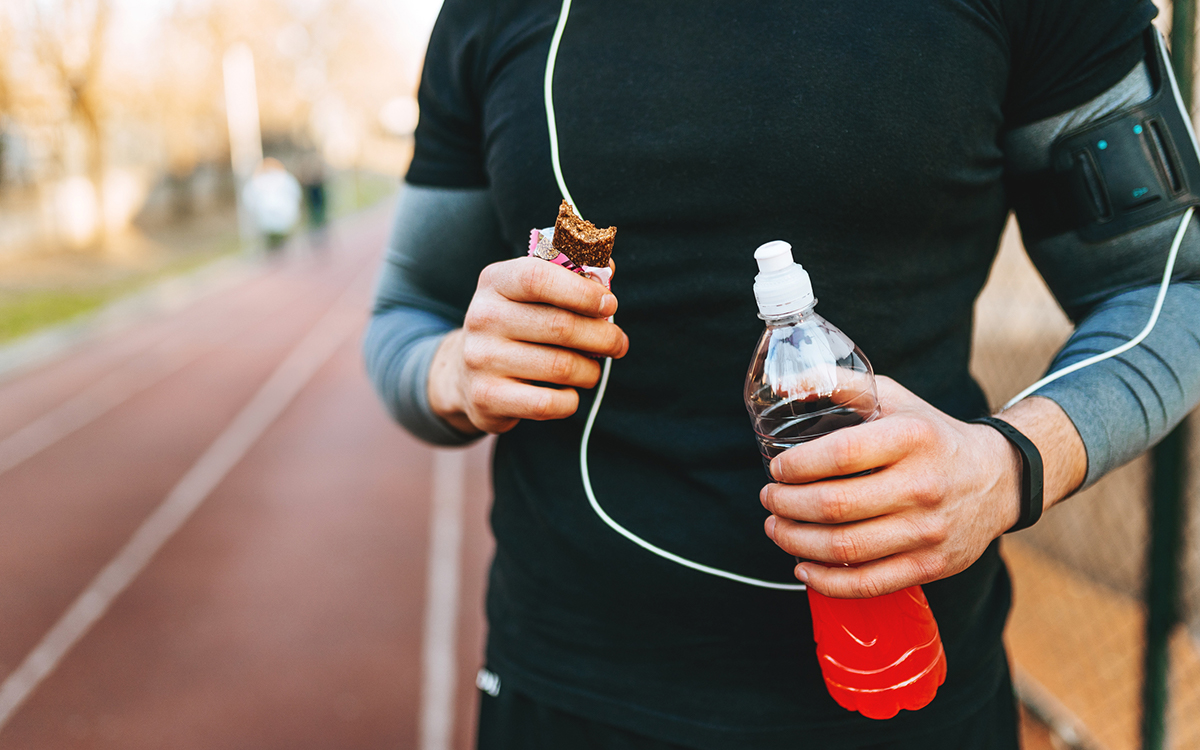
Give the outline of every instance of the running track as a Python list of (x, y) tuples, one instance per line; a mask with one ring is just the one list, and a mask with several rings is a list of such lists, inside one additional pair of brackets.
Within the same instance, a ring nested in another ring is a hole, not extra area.
[[(484, 577), (493, 546), (485, 524), (490, 497), (486, 443), (464, 451), (432, 451), (390, 424), (363, 375), (359, 347), (387, 222), (383, 208), (335, 228), (326, 255), (293, 257), (261, 267), (175, 311), (100, 337), (35, 370), (0, 380), (0, 750), (209, 750), (338, 749), (467, 750), (473, 746), (476, 672), (482, 661)], [(1029, 749), (1050, 747), (1044, 728), (1027, 721), (1023, 737)]]
[(359, 347), (388, 216), (380, 209), (336, 228), (325, 256), (299, 256), (266, 265), (178, 310), (100, 337), (47, 364), (0, 381), (0, 750), (22, 749), (401, 748), (464, 750), (470, 746), (483, 637), (482, 590), (491, 544), (487, 531), (487, 444), (462, 452), (433, 452), (389, 422), (364, 377)]

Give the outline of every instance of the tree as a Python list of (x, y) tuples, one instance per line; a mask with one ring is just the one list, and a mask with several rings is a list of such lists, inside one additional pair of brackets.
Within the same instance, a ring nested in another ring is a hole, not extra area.
[(94, 190), (97, 212), (97, 238), (102, 246), (104, 235), (104, 180), (105, 164), (104, 141), (104, 98), (101, 94), (100, 83), (105, 46), (105, 38), (111, 10), (109, 0), (59, 0), (55, 4), (32, 0), (30, 4), (32, 12), (35, 54), (39, 61), (49, 69), (65, 97), (70, 122), (79, 127), (86, 143), (86, 172)]

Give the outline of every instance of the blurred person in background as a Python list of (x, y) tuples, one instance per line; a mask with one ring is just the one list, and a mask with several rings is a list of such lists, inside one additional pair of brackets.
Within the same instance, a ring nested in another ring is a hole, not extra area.
[(309, 229), (315, 236), (321, 236), (327, 222), (327, 177), (324, 161), (318, 152), (312, 151), (307, 153), (301, 158), (298, 169), (298, 177), (303, 190), (305, 210)]
[[(542, 99), (548, 52), (559, 3), (447, 1), (432, 35), (419, 95), (420, 123), (365, 345), (369, 373), (393, 416), (431, 444), (460, 445), (496, 432), (492, 524), (498, 544), (489, 579), (486, 693), (481, 696), (480, 749), (1017, 748), (1017, 712), (1002, 637), (1012, 593), (998, 538), (1024, 519), (1021, 454), (997, 428), (963, 421), (989, 414), (986, 397), (968, 370), (974, 301), (986, 281), (1008, 213), (1021, 194), (1010, 178), (1047, 169), (1057, 135), (1126, 108), (1167, 84), (1147, 74), (1153, 6), (1148, 0), (942, 0), (890, 3), (575, 3), (558, 52), (553, 89), (563, 173), (585, 219), (619, 229), (613, 292), (526, 254), (530, 228), (552, 224), (559, 202)], [(1058, 380), (1002, 414), (1040, 449), (1045, 467), (1045, 508), (1090, 485), (1161, 438), (1200, 400), (1200, 230), (1187, 234), (1161, 319), (1144, 346)], [(602, 505), (632, 531), (686, 558), (772, 582), (797, 579), (832, 597), (868, 597), (922, 583), (941, 630), (950, 673), (931, 705), (880, 722), (843, 710), (828, 696), (815, 658), (806, 598), (699, 574), (649, 554), (611, 531), (593, 514), (581, 485), (578, 450), (589, 398), (606, 356), (617, 358), (589, 448), (590, 475)], [(793, 241), (826, 315), (865, 350), (880, 374), (881, 418), (789, 450), (775, 460), (768, 486), (741, 398), (747, 360), (761, 329), (751, 291), (754, 247), (777, 237)], [(1074, 232), (1039, 232), (1019, 211), (1026, 247), (1077, 330), (1050, 366), (1055, 370), (1135, 336), (1147, 320), (1179, 214), (1113, 239), (1085, 245)]]
[(256, 228), (264, 238), (268, 250), (276, 250), (282, 245), (299, 221), (301, 208), (302, 189), (300, 184), (278, 159), (269, 156), (261, 162), (246, 185), (243, 194), (243, 201), (253, 220)]

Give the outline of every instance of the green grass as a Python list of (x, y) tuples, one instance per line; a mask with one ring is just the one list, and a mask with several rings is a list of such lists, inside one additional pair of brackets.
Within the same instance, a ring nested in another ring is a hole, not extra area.
[(165, 279), (186, 274), (221, 257), (231, 255), (239, 249), (236, 243), (223, 242), (209, 252), (198, 253), (174, 259), (153, 270), (132, 273), (119, 279), (93, 285), (9, 290), (0, 291), (0, 343), (4, 343), (92, 312), (115, 300), (134, 293)]
[(30, 333), (44, 327), (65, 321), (98, 308), (118, 295), (99, 290), (78, 291), (74, 290), (39, 290), (28, 292), (5, 292), (0, 302), (0, 342), (5, 342)]
[[(168, 278), (184, 275), (219, 258), (237, 253), (241, 248), (236, 236), (213, 238), (204, 249), (166, 259), (155, 268), (131, 272), (115, 279), (53, 287), (5, 289), (0, 285), (0, 344), (73, 319), (95, 311), (107, 304)], [(331, 176), (329, 183), (329, 219), (335, 220), (371, 206), (394, 194), (399, 186), (398, 178), (367, 172), (340, 172)]]

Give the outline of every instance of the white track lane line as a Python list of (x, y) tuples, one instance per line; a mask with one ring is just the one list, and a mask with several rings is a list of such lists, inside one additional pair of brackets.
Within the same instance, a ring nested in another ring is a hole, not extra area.
[(422, 675), (419, 750), (451, 750), (453, 739), (457, 666), (456, 656), (459, 608), (463, 502), (466, 459), (465, 450), (439, 450), (434, 453), (431, 512), (422, 657)]
[(0, 686), (0, 731), (27, 698), (138, 575), (164, 544), (184, 523), (249, 450), (349, 336), (356, 331), (364, 319), (366, 284), (374, 274), (373, 262), (353, 279), (341, 296), (292, 351), (224, 431), (214, 441), (137, 530), (122, 549), (93, 580), (12, 674)]

